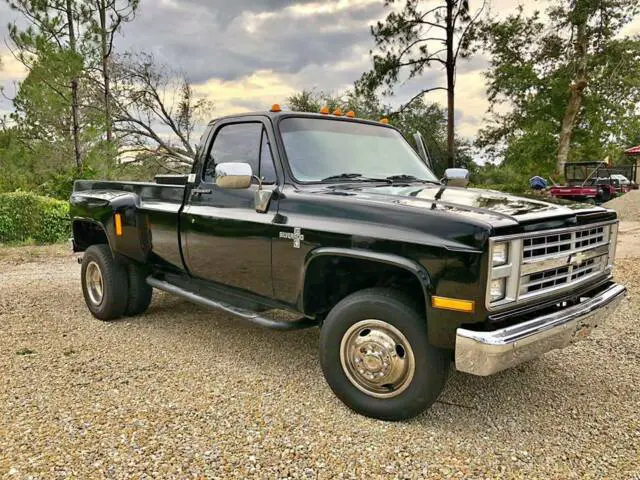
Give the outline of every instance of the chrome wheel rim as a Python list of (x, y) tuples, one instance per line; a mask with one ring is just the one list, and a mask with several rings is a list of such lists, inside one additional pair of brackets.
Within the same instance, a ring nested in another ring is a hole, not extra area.
[(415, 358), (410, 344), (402, 333), (394, 326), (381, 320), (367, 319), (356, 323), (349, 328), (342, 338), (340, 349), (340, 358), (343, 369), (350, 382), (361, 391), (371, 396), (379, 398), (388, 398), (396, 396), (403, 392), (410, 384), (415, 374)]
[(102, 303), (104, 290), (103, 287), (103, 279), (100, 268), (96, 262), (92, 261), (86, 266), (85, 279), (86, 289), (91, 303), (97, 306)]

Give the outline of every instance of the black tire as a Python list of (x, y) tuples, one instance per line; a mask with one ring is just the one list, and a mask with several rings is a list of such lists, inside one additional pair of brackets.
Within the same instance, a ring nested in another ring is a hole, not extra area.
[(128, 284), (128, 300), (125, 312), (125, 316), (134, 316), (145, 312), (151, 302), (153, 290), (151, 286), (147, 284), (146, 279), (148, 274), (148, 270), (144, 266), (133, 263), (127, 264)]
[(607, 190), (603, 190), (602, 193), (598, 199), (600, 204), (605, 203), (612, 199), (614, 197), (608, 189)]
[[(320, 359), (325, 378), (332, 390), (345, 404), (358, 413), (373, 418), (396, 421), (411, 418), (421, 413), (436, 401), (446, 382), (450, 363), (450, 352), (436, 348), (429, 344), (427, 336), (426, 319), (421, 316), (413, 306), (414, 302), (408, 297), (391, 289), (381, 288), (372, 288), (357, 292), (346, 297), (331, 310), (322, 327), (320, 337)], [(349, 378), (341, 361), (341, 343), (346, 334), (345, 343), (350, 338), (362, 337), (364, 331), (357, 335), (349, 333), (349, 329), (359, 322), (371, 319), (385, 322), (400, 332), (411, 348), (415, 362), (415, 369), (412, 377), (407, 377), (404, 389), (398, 388), (399, 393), (387, 398), (379, 398), (360, 389)]]
[[(108, 245), (104, 244), (90, 246), (84, 254), (81, 271), (81, 281), (84, 298), (87, 305), (94, 317), (101, 320), (113, 320), (122, 317), (127, 306), (128, 292), (128, 277), (125, 267), (115, 261)], [(97, 266), (101, 280), (101, 291), (100, 300), (93, 298), (88, 288), (87, 275), (87, 268), (93, 271)]]

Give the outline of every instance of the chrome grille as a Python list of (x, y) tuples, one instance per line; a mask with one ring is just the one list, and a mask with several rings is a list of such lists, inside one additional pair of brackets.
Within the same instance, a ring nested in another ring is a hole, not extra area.
[(600, 245), (608, 242), (608, 237), (605, 237), (605, 227), (603, 226), (587, 229), (581, 231), (577, 231), (574, 233), (575, 237), (575, 248), (577, 249), (591, 246)]
[(550, 234), (533, 236), (523, 239), (522, 260), (523, 260), (518, 293), (518, 298), (522, 299), (543, 294), (559, 288), (572, 286), (601, 273), (606, 269), (608, 262), (608, 246), (610, 226), (606, 225), (591, 226), (565, 232), (557, 231)]
[[(507, 244), (508, 256), (506, 263), (490, 265), (486, 296), (487, 305), (490, 310), (574, 289), (582, 284), (611, 272), (615, 255), (615, 246), (617, 235), (617, 220), (595, 224), (491, 238), (488, 251), (492, 253), (496, 244)], [(502, 298), (492, 298), (491, 288), (500, 288), (501, 283), (503, 294)]]
[(576, 264), (553, 268), (522, 276), (520, 284), (520, 298), (547, 291), (556, 287), (569, 285), (581, 281), (587, 277), (599, 274), (606, 268), (607, 262), (607, 254), (590, 258), (580, 263)]
[(523, 259), (530, 259), (568, 252), (591, 246), (596, 246), (608, 243), (608, 235), (605, 235), (605, 226), (596, 227), (564, 233), (557, 233), (527, 238), (523, 239)]
[(521, 294), (525, 294), (567, 283), (570, 275), (568, 266), (556, 268), (532, 274), (522, 277), (520, 292)]

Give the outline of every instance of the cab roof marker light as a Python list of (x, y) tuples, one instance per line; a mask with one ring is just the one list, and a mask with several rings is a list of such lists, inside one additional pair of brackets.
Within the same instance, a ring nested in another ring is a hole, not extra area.
[(344, 115), (350, 118), (355, 118), (355, 112), (351, 110), (349, 111)]
[(388, 118), (384, 117), (382, 118), (381, 118), (379, 122), (383, 124), (388, 124), (389, 122)]
[(329, 109), (327, 105), (325, 105), (320, 109), (319, 113), (325, 115), (329, 114)]
[(338, 116), (342, 116), (342, 112), (340, 108), (336, 108), (333, 112), (333, 115)]
[(279, 104), (273, 104), (270, 110), (272, 112), (281, 112), (282, 109), (281, 108)]

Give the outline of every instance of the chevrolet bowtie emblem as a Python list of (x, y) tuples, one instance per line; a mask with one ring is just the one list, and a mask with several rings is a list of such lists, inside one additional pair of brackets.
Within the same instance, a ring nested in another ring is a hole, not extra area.
[(579, 253), (572, 254), (569, 258), (568, 263), (573, 265), (577, 265), (581, 264), (585, 260), (586, 254), (583, 252), (577, 252)]
[(294, 228), (293, 232), (279, 232), (279, 238), (284, 238), (293, 240), (293, 248), (300, 248), (301, 243), (304, 239), (304, 235), (301, 234), (301, 228)]

